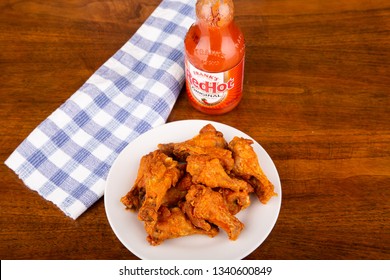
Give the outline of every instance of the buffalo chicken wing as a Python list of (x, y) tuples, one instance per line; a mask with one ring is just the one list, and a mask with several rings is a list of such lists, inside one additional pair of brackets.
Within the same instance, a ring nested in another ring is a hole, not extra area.
[(254, 192), (262, 203), (267, 203), (275, 194), (273, 185), (268, 179), (260, 167), (257, 156), (251, 146), (252, 140), (236, 137), (229, 143), (224, 138), (223, 134), (215, 129), (212, 125), (208, 124), (201, 129), (198, 134), (191, 139), (177, 143), (159, 144), (156, 150), (142, 157), (135, 182), (131, 190), (120, 201), (129, 209), (138, 212), (138, 219), (144, 222), (148, 242), (152, 245), (159, 245), (165, 240), (195, 234), (201, 234), (212, 237), (218, 234), (218, 227), (226, 232), (230, 240), (236, 240), (244, 228), (244, 224), (234, 215), (251, 205), (250, 196)]
[(271, 197), (277, 195), (274, 191), (274, 185), (269, 180), (265, 174), (260, 166), (257, 156), (251, 145), (253, 142), (252, 140), (239, 137), (234, 137), (232, 141), (229, 144), (229, 149), (232, 151), (235, 164), (234, 165), (233, 171), (236, 175), (241, 177), (247, 180), (254, 187), (256, 195), (261, 202), (265, 204), (271, 199)]
[[(225, 231), (228, 235), (229, 239), (233, 240), (237, 239), (244, 226), (235, 216), (230, 213), (222, 196), (220, 193), (202, 185), (193, 185), (188, 192), (186, 196), (186, 212), (191, 219), (197, 220), (193, 223), (197, 224), (202, 220), (204, 225), (208, 223), (216, 225)], [(205, 230), (209, 230), (207, 227)]]

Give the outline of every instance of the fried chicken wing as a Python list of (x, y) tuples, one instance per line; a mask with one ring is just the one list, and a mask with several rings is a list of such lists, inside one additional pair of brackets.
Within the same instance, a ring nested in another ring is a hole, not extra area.
[(175, 207), (169, 210), (168, 208), (162, 207), (161, 212), (165, 212), (160, 215), (158, 220), (154, 228), (147, 237), (147, 239), (150, 244), (155, 246), (161, 244), (164, 240), (169, 239), (181, 237), (196, 234), (200, 234), (207, 235), (213, 237), (217, 235), (219, 231), (217, 227), (213, 226), (207, 231), (196, 227), (187, 219), (185, 215), (179, 207)]
[(232, 191), (231, 189), (223, 188), (219, 189), (219, 191), (222, 195), (225, 201), (227, 207), (229, 211), (233, 216), (246, 208), (250, 206), (251, 201), (250, 200), (250, 194), (254, 191), (253, 187), (249, 184), (247, 184), (247, 188), (237, 191)]
[(138, 211), (144, 201), (145, 197), (145, 174), (147, 174), (150, 165), (150, 161), (152, 157), (152, 152), (151, 154), (146, 155), (141, 158), (136, 179), (134, 184), (132, 188), (126, 195), (121, 198), (121, 202), (125, 205), (127, 209)]
[(138, 210), (138, 217), (141, 221), (145, 221), (149, 227), (153, 227), (156, 222), (157, 222), (158, 210), (162, 203), (165, 195), (169, 188), (177, 183), (181, 175), (181, 172), (177, 162), (160, 151), (157, 150), (142, 157), (136, 181), (133, 187), (121, 200), (124, 205), (130, 209)]
[(210, 124), (207, 124), (200, 130), (198, 135), (197, 135), (191, 139), (188, 140), (181, 143), (177, 143), (176, 146), (182, 146), (180, 145), (186, 146), (186, 145), (190, 146), (207, 147), (216, 147), (225, 148), (227, 147), (227, 143), (223, 136), (223, 133), (220, 132), (216, 130), (214, 126)]
[(231, 169), (233, 161), (230, 153), (227, 149), (227, 143), (223, 136), (223, 134), (215, 129), (210, 123), (201, 129), (198, 135), (190, 139), (183, 142), (175, 143), (159, 144), (158, 147), (159, 149), (168, 155), (176, 157), (179, 161), (185, 161), (187, 156), (191, 154), (202, 154), (213, 153), (215, 157), (221, 158), (227, 158), (226, 161), (231, 161), (226, 163)]
[(238, 191), (247, 188), (247, 182), (239, 179), (230, 177), (226, 172), (224, 168), (219, 159), (213, 157), (208, 155), (192, 155), (187, 157), (187, 172), (191, 174), (193, 183), (198, 183), (203, 184), (211, 188), (215, 188), (219, 187), (224, 188), (228, 188), (234, 191)]
[(230, 240), (236, 240), (244, 228), (244, 224), (238, 219), (234, 215), (251, 205), (250, 194), (255, 193), (261, 203), (267, 203), (272, 196), (277, 195), (274, 191), (274, 186), (268, 179), (261, 168), (256, 154), (252, 147), (253, 141), (235, 136), (229, 144), (224, 138), (222, 133), (216, 130), (214, 126), (208, 124), (202, 128), (196, 136), (186, 141), (175, 143), (159, 144), (158, 149), (142, 157), (135, 182), (131, 190), (120, 200), (127, 208), (138, 212), (138, 219), (144, 222), (144, 227), (147, 234), (147, 241), (154, 246), (161, 244), (165, 240), (195, 234), (201, 234), (213, 237), (218, 234), (219, 228), (226, 232)]
[(260, 166), (258, 158), (252, 146), (253, 142), (252, 140), (239, 137), (234, 137), (229, 143), (229, 149), (232, 151), (235, 164), (234, 165), (232, 172), (238, 176), (242, 177), (254, 187), (256, 195), (263, 204), (266, 204), (273, 196), (277, 195), (274, 191), (274, 185), (272, 184), (264, 173)]
[(190, 174), (186, 173), (179, 181), (176, 185), (169, 188), (165, 195), (163, 200), (162, 205), (169, 207), (172, 207), (179, 204), (179, 202), (183, 200), (192, 184), (192, 177)]
[(193, 212), (194, 206), (186, 200), (185, 202), (180, 205), (183, 211), (187, 216), (194, 226), (196, 226), (196, 227), (204, 230), (207, 231), (211, 230), (213, 225), (207, 221), (202, 217), (197, 217), (199, 216), (194, 215), (194, 210)]
[[(205, 223), (213, 224), (223, 229), (231, 240), (236, 240), (244, 227), (244, 225), (234, 216), (230, 213), (226, 205), (222, 196), (219, 192), (214, 191), (210, 188), (202, 185), (193, 185), (188, 192), (186, 196), (186, 203), (185, 211), (192, 222), (196, 225), (199, 221), (204, 220)], [(194, 222), (194, 218), (198, 220)]]

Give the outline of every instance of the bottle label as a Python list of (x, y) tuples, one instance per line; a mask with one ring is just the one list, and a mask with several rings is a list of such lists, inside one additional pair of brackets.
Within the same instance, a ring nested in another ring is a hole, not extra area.
[(236, 99), (241, 99), (243, 86), (244, 58), (235, 67), (223, 72), (206, 72), (199, 69), (192, 65), (187, 59), (185, 60), (186, 84), (188, 95), (192, 100), (203, 106), (208, 107), (222, 108), (238, 101)]

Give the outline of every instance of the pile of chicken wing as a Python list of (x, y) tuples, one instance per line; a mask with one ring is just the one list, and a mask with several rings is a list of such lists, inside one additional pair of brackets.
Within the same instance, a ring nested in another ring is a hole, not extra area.
[(213, 125), (209, 124), (201, 129), (198, 135), (191, 139), (178, 143), (159, 144), (157, 149), (141, 158), (136, 180), (130, 191), (121, 198), (121, 202), (129, 209), (137, 212), (139, 220), (143, 221), (147, 236), (147, 241), (152, 245), (159, 245), (165, 240), (195, 234), (203, 234), (213, 237), (217, 235), (220, 228), (226, 232), (230, 240), (236, 240), (245, 226), (235, 215), (250, 205), (250, 194), (254, 193), (262, 204), (266, 204), (275, 194), (273, 184), (269, 181), (259, 165), (258, 158), (251, 145), (253, 141), (239, 137), (234, 137), (228, 144), (221, 132), (217, 131)]

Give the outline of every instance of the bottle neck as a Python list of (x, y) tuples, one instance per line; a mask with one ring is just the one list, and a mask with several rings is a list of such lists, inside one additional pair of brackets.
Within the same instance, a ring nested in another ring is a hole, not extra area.
[(234, 9), (233, 0), (198, 0), (196, 4), (196, 13), (198, 22), (205, 23), (210, 27), (221, 28), (225, 27), (230, 24), (233, 20)]
[(211, 35), (211, 34), (216, 35), (219, 33), (219, 34), (225, 30), (225, 29), (229, 29), (230, 25), (233, 24), (233, 21), (227, 22), (224, 25), (220, 26), (212, 24), (208, 21), (198, 19), (196, 23), (197, 25), (201, 30), (203, 34), (207, 33)]

